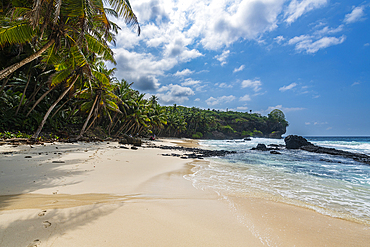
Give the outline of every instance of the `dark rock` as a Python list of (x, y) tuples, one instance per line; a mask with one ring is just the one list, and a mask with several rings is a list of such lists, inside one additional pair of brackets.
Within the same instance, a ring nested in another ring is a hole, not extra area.
[[(329, 148), (317, 146), (309, 142), (304, 138), (299, 136), (289, 136), (285, 138), (285, 140), (287, 149), (299, 149), (310, 152), (322, 154), (327, 154), (331, 155), (340, 156), (346, 158), (352, 159), (359, 162), (369, 164), (370, 166), (370, 156), (365, 154), (348, 152), (349, 151), (338, 150), (333, 148)], [(293, 147), (300, 146), (297, 148), (292, 148), (293, 145)], [(288, 148), (288, 142), (289, 143), (289, 147), (291, 148)], [(307, 145), (302, 145), (305, 144)]]
[(125, 149), (130, 149), (128, 147), (124, 146), (120, 146), (120, 148)]
[(32, 156), (25, 156), (25, 158), (32, 158)]
[(244, 141), (251, 141), (251, 138), (250, 137), (246, 137), (245, 139), (244, 137)]
[(256, 149), (256, 150), (267, 151), (267, 148), (265, 144), (259, 144), (261, 143), (257, 144)]
[[(174, 150), (192, 153), (190, 155), (195, 158), (201, 157), (206, 158), (206, 157), (223, 156), (236, 153), (235, 151), (219, 150), (208, 150), (197, 148), (192, 148), (177, 146), (165, 146), (161, 145), (163, 146), (148, 146), (148, 147), (164, 149), (165, 150)], [(173, 153), (171, 155), (176, 157), (180, 157), (181, 155)]]
[(128, 142), (126, 138), (121, 138), (118, 143), (121, 144), (128, 144)]
[(270, 133), (268, 137), (274, 139), (281, 139), (282, 134), (283, 134), (286, 132), (282, 133), (282, 131), (272, 131), (274, 132)]
[(65, 163), (65, 161), (52, 161), (52, 163)]
[(138, 149), (136, 146), (132, 146), (131, 149), (135, 150), (139, 150)]
[(125, 135), (119, 140), (119, 144), (128, 144), (136, 146), (141, 146), (142, 144), (142, 142), (140, 138), (135, 138), (131, 136)]
[(267, 148), (265, 144), (258, 143), (260, 144), (256, 144), (258, 145), (250, 150), (268, 151), (272, 149), (273, 148)]
[(294, 135), (288, 135), (284, 140), (286, 144), (286, 148), (289, 149), (298, 149), (304, 146), (309, 146), (313, 144), (309, 142), (304, 138), (300, 136)]
[(281, 153), (275, 150), (273, 150), (269, 152), (271, 153), (269, 154), (277, 154), (281, 155)]

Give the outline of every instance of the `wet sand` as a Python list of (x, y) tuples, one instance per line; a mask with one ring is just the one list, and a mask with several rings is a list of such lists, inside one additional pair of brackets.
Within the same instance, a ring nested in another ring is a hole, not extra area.
[[(222, 198), (212, 191), (197, 190), (183, 176), (190, 173), (193, 166), (191, 161), (160, 154), (177, 152), (173, 151), (148, 148), (138, 148), (140, 150), (122, 149), (118, 143), (108, 143), (49, 144), (36, 146), (0, 147), (0, 158), (0, 246), (241, 246), (367, 246), (370, 241), (370, 230), (367, 226), (322, 215), (310, 210), (254, 198), (240, 198), (234, 197)], [(166, 145), (197, 145), (193, 141), (175, 140), (170, 139), (155, 143)]]

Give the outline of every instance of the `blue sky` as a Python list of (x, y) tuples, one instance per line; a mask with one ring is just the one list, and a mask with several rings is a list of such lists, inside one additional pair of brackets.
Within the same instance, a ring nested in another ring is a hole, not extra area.
[(142, 31), (140, 37), (125, 26), (123, 20), (115, 20), (121, 27), (114, 50), (117, 62), (117, 77), (134, 83), (133, 87), (148, 95), (158, 95), (161, 104), (168, 105), (176, 104), (185, 106), (223, 110), (251, 111), (266, 115), (272, 110), (277, 108), (283, 110), (290, 125), (286, 134), (312, 135), (370, 135), (370, 102), (369, 98), (370, 86), (370, 5), (369, 1), (296, 0), (131, 0), (131, 5), (139, 20)]

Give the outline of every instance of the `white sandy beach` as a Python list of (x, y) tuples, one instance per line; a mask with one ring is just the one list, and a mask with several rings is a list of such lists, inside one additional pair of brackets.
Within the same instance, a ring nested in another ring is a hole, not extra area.
[[(192, 172), (192, 160), (184, 160), (177, 157), (165, 157), (160, 154), (175, 152), (165, 150), (139, 147), (140, 150), (122, 149), (118, 143), (77, 143), (73, 144), (59, 143), (32, 146), (26, 145), (15, 147), (6, 145), (0, 147), (0, 203), (0, 246), (241, 246), (367, 246), (370, 242), (370, 228), (363, 225), (322, 215), (310, 210), (255, 198), (220, 198), (215, 192), (198, 190), (183, 176)], [(174, 145), (170, 139), (157, 144)]]

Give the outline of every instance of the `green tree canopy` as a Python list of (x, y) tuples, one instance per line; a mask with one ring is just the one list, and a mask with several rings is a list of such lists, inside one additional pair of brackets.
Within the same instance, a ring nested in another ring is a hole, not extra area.
[(288, 122), (286, 121), (284, 113), (280, 110), (279, 109), (275, 109), (271, 111), (268, 115), (268, 117), (270, 121), (282, 123), (284, 126), (288, 126)]

